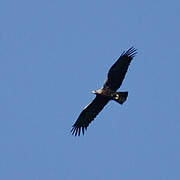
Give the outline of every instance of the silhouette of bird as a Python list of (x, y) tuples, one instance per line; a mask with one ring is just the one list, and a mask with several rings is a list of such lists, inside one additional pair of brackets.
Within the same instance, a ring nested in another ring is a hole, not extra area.
[(77, 136), (78, 135), (79, 137), (82, 129), (83, 136), (85, 131), (89, 125), (100, 112), (104, 107), (110, 100), (113, 100), (119, 103), (119, 104), (123, 104), (126, 100), (128, 95), (128, 92), (116, 92), (120, 87), (125, 77), (125, 75), (131, 62), (135, 55), (136, 55), (137, 51), (133, 46), (126, 51), (125, 50), (114, 64), (113, 64), (108, 73), (107, 78), (102, 88), (92, 91), (92, 93), (96, 94), (96, 96), (94, 100), (85, 107), (74, 124), (73, 125), (71, 130), (72, 134), (73, 135)]

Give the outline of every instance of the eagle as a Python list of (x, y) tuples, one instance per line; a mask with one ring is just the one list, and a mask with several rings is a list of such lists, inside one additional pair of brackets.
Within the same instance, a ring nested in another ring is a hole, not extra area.
[(102, 88), (92, 91), (96, 96), (92, 102), (91, 102), (83, 109), (75, 123), (73, 125), (71, 131), (72, 135), (76, 136), (80, 136), (82, 130), (83, 135), (88, 126), (101, 111), (107, 103), (111, 100), (113, 100), (120, 104), (122, 104), (126, 101), (128, 94), (128, 92), (117, 92), (117, 91), (120, 87), (124, 79), (129, 66), (132, 60), (138, 51), (132, 46), (132, 47), (122, 53), (118, 59), (112, 66), (109, 71), (107, 75), (107, 78)]

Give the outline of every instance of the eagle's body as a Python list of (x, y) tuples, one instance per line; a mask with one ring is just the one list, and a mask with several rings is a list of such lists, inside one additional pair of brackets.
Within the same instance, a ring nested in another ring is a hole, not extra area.
[(117, 92), (122, 83), (131, 61), (135, 55), (137, 50), (132, 47), (127, 51), (122, 53), (118, 60), (116, 61), (110, 69), (107, 76), (107, 81), (106, 79), (105, 83), (102, 88), (94, 91), (92, 92), (97, 95), (96, 96), (94, 100), (83, 109), (76, 122), (75, 122), (71, 131), (75, 136), (80, 134), (82, 128), (82, 132), (84, 135), (84, 129), (88, 130), (87, 129), (87, 128), (91, 121), (95, 120), (94, 119), (98, 114), (110, 100), (114, 100), (119, 103), (122, 104), (126, 101), (128, 94), (128, 92)]

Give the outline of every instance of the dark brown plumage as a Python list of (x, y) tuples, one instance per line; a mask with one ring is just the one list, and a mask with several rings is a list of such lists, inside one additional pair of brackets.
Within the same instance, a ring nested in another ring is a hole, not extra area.
[(120, 87), (125, 77), (125, 75), (132, 60), (136, 53), (137, 53), (135, 48), (131, 46), (131, 48), (121, 54), (121, 55), (118, 59), (112, 66), (109, 71), (105, 83), (102, 88), (94, 91), (92, 92), (97, 95), (96, 96), (94, 100), (84, 108), (82, 112), (80, 114), (77, 120), (74, 124), (71, 131), (74, 136), (78, 135), (79, 137), (82, 129), (82, 131), (83, 135), (88, 126), (94, 119), (98, 114), (110, 100), (114, 100), (119, 103), (122, 104), (126, 101), (128, 94), (128, 92), (116, 92)]

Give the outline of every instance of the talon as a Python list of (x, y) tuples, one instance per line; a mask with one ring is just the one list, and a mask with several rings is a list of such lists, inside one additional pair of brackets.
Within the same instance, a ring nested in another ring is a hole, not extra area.
[(116, 93), (115, 99), (118, 100), (119, 99), (119, 95), (117, 94)]

